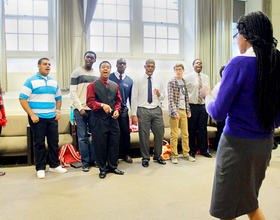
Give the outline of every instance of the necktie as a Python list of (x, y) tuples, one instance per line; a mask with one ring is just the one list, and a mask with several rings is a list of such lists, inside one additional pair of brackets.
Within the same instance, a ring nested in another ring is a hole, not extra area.
[(200, 91), (202, 88), (202, 83), (201, 79), (200, 74), (196, 75), (198, 76), (198, 104), (202, 104), (202, 96), (200, 95)]
[(107, 89), (109, 88), (109, 84), (108, 81), (104, 81), (104, 83)]
[(122, 74), (119, 75), (119, 80), (122, 81)]
[(149, 75), (148, 80), (148, 103), (152, 103), (152, 85), (151, 78)]

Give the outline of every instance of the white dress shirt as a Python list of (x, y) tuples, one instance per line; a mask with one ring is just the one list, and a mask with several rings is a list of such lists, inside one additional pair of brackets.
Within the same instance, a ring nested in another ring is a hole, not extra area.
[[(137, 107), (142, 107), (150, 109), (156, 108), (156, 107), (160, 106), (160, 101), (162, 101), (163, 100), (165, 96), (165, 92), (163, 83), (162, 78), (158, 76), (153, 74), (151, 77), (152, 87), (152, 99), (153, 97), (152, 103), (148, 103), (148, 75), (146, 74), (142, 74), (140, 75), (134, 79), (132, 90), (131, 101), (131, 109), (132, 115), (137, 115)], [(160, 93), (160, 97), (159, 97), (154, 93), (154, 89), (158, 89)]]
[(218, 82), (214, 87), (211, 93), (211, 95), (212, 95), (215, 100), (216, 98), (221, 84), (221, 82)]
[[(190, 104), (198, 104), (198, 94), (199, 90), (198, 79), (198, 73), (197, 73), (193, 71), (184, 75), (183, 78), (185, 79), (187, 88), (188, 89), (189, 101)], [(209, 78), (206, 74), (202, 73), (199, 73), (201, 78), (202, 84), (202, 88), (205, 86), (209, 86)], [(205, 103), (203, 99), (202, 100), (202, 104), (204, 104)]]
[[(119, 75), (120, 77), (120, 73), (117, 71), (115, 71), (114, 74), (118, 80), (119, 79), (120, 79)], [(126, 75), (124, 72), (122, 75), (122, 80), (124, 80), (126, 76)]]

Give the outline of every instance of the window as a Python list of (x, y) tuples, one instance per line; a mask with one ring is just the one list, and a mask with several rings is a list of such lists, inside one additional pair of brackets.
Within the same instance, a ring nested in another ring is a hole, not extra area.
[(90, 48), (96, 52), (119, 53), (130, 53), (130, 5), (129, 0), (99, 0), (96, 7), (92, 22), (90, 28)]
[(179, 47), (180, 49), (179, 32), (180, 34), (179, 23), (178, 0), (143, 0), (142, 12), (143, 28), (143, 47), (144, 53), (169, 54), (179, 54), (180, 52)]
[(178, 8), (179, 0), (99, 0), (96, 7), (90, 27), (90, 49), (99, 53), (100, 56), (108, 57), (121, 56), (139, 58), (147, 57), (154, 58), (180, 58), (183, 51), (180, 50), (181, 46), (181, 31), (180, 16)]
[(6, 41), (6, 48), (8, 52), (8, 55), (15, 54), (20, 55), (21, 53), (25, 56), (37, 53), (41, 53), (45, 55), (49, 55), (51, 50), (50, 31), (51, 26), (50, 17), (50, 0), (5, 0), (5, 19)]

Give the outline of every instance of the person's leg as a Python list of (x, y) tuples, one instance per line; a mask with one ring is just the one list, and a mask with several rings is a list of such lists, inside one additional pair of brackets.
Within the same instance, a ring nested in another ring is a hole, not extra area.
[(108, 135), (107, 145), (108, 149), (108, 165), (110, 170), (114, 170), (117, 169), (118, 163), (117, 165), (119, 153), (119, 143), (120, 133), (118, 120), (112, 119), (112, 118), (108, 120), (108, 122), (107, 126), (108, 126), (110, 131)]
[(82, 165), (85, 166), (89, 166), (90, 160), (89, 150), (88, 135), (87, 121), (88, 121), (87, 117), (81, 116), (79, 112), (79, 110), (75, 109), (75, 116), (77, 127), (76, 125), (77, 130), (78, 142), (79, 148), (79, 152), (81, 156)]
[(47, 132), (46, 132), (48, 147), (48, 152), (49, 164), (50, 168), (55, 168), (59, 166), (58, 151), (58, 143), (59, 139), (58, 132), (58, 121), (53, 118), (54, 119), (46, 119), (47, 123)]
[(188, 120), (187, 115), (185, 110), (179, 110), (180, 119), (179, 124), (180, 130), (181, 128), (182, 143), (183, 157), (185, 157), (189, 156), (189, 150), (190, 152), (189, 143), (188, 125)]
[(94, 116), (92, 116), (91, 121), (91, 126), (92, 124), (91, 130), (94, 135), (92, 137), (95, 153), (97, 165), (98, 165), (101, 172), (105, 172), (106, 168), (107, 154), (107, 142), (108, 130), (106, 126), (105, 125), (104, 119)]
[(205, 109), (205, 106), (199, 106), (199, 110), (198, 125), (198, 140), (197, 144), (199, 150), (200, 149), (201, 154), (208, 153), (208, 149), (207, 134), (207, 125), (208, 115)]
[(28, 117), (30, 126), (32, 130), (33, 134), (34, 146), (35, 162), (36, 170), (45, 170), (46, 168), (46, 150), (45, 143), (46, 129), (47, 127), (45, 119), (39, 119), (39, 122), (35, 123), (33, 123), (30, 117)]
[(178, 143), (178, 132), (179, 120), (174, 118), (175, 117), (170, 117), (169, 124), (170, 122), (170, 140), (171, 154), (171, 158), (176, 157), (178, 157), (178, 151), (177, 147)]
[(192, 117), (188, 118), (188, 126), (189, 138), (189, 142), (190, 152), (189, 152), (191, 156), (195, 157), (195, 155), (197, 151), (197, 146), (195, 138), (197, 130), (198, 117), (199, 113), (197, 107), (197, 105), (191, 104), (190, 103), (191, 112), (191, 116)]
[(90, 110), (86, 110), (86, 112), (88, 115), (87, 119), (86, 120), (88, 130), (90, 130), (91, 135), (90, 139), (91, 138), (90, 144), (88, 144), (89, 159), (88, 162), (90, 166), (96, 166), (96, 158), (94, 150), (94, 144), (92, 139), (95, 134), (94, 135), (92, 131), (91, 130), (91, 125), (92, 111)]
[(162, 110), (159, 106), (151, 111), (152, 117), (151, 129), (154, 135), (154, 160), (157, 160), (161, 158), (163, 141), (164, 131), (164, 124), (162, 116)]
[(149, 147), (150, 129), (151, 121), (150, 117), (149, 110), (144, 108), (138, 108), (137, 112), (139, 131), (139, 135), (140, 151), (143, 159), (142, 160), (148, 161), (150, 160)]
[(248, 214), (249, 219), (252, 220), (265, 220), (265, 218), (260, 208), (259, 208), (253, 212)]
[(118, 118), (119, 125), (121, 137), (120, 152), (118, 153), (120, 153), (119, 157), (123, 159), (126, 159), (127, 156), (129, 156), (130, 146), (130, 130), (129, 123), (128, 110), (126, 109), (124, 109), (121, 113), (119, 117)]

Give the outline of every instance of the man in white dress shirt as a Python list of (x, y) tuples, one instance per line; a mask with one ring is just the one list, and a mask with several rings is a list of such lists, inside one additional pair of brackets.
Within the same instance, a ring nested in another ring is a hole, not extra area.
[[(196, 151), (200, 150), (201, 155), (210, 158), (213, 156), (208, 152), (207, 131), (207, 123), (208, 115), (205, 109), (205, 103), (201, 96), (198, 92), (205, 86), (209, 86), (209, 78), (205, 73), (201, 73), (202, 67), (202, 62), (199, 58), (193, 61), (194, 71), (187, 74), (183, 77), (185, 79), (188, 91), (189, 97), (189, 102), (191, 110), (191, 116), (188, 120), (189, 142), (190, 146), (190, 150), (189, 155), (195, 158)], [(197, 135), (197, 140), (195, 139)]]
[(155, 67), (155, 61), (149, 58), (146, 62), (144, 67), (146, 71), (145, 73), (135, 78), (133, 83), (131, 100), (132, 100), (131, 106), (131, 110), (133, 118), (133, 124), (139, 123), (139, 131), (140, 149), (142, 157), (142, 167), (148, 167), (150, 159), (149, 146), (150, 128), (154, 135), (154, 155), (153, 159), (160, 164), (164, 165), (167, 163), (162, 160), (161, 156), (162, 150), (162, 145), (164, 133), (164, 124), (162, 116), (162, 110), (160, 106), (160, 102), (164, 99), (165, 95), (164, 86), (162, 80), (159, 76), (153, 74)]

